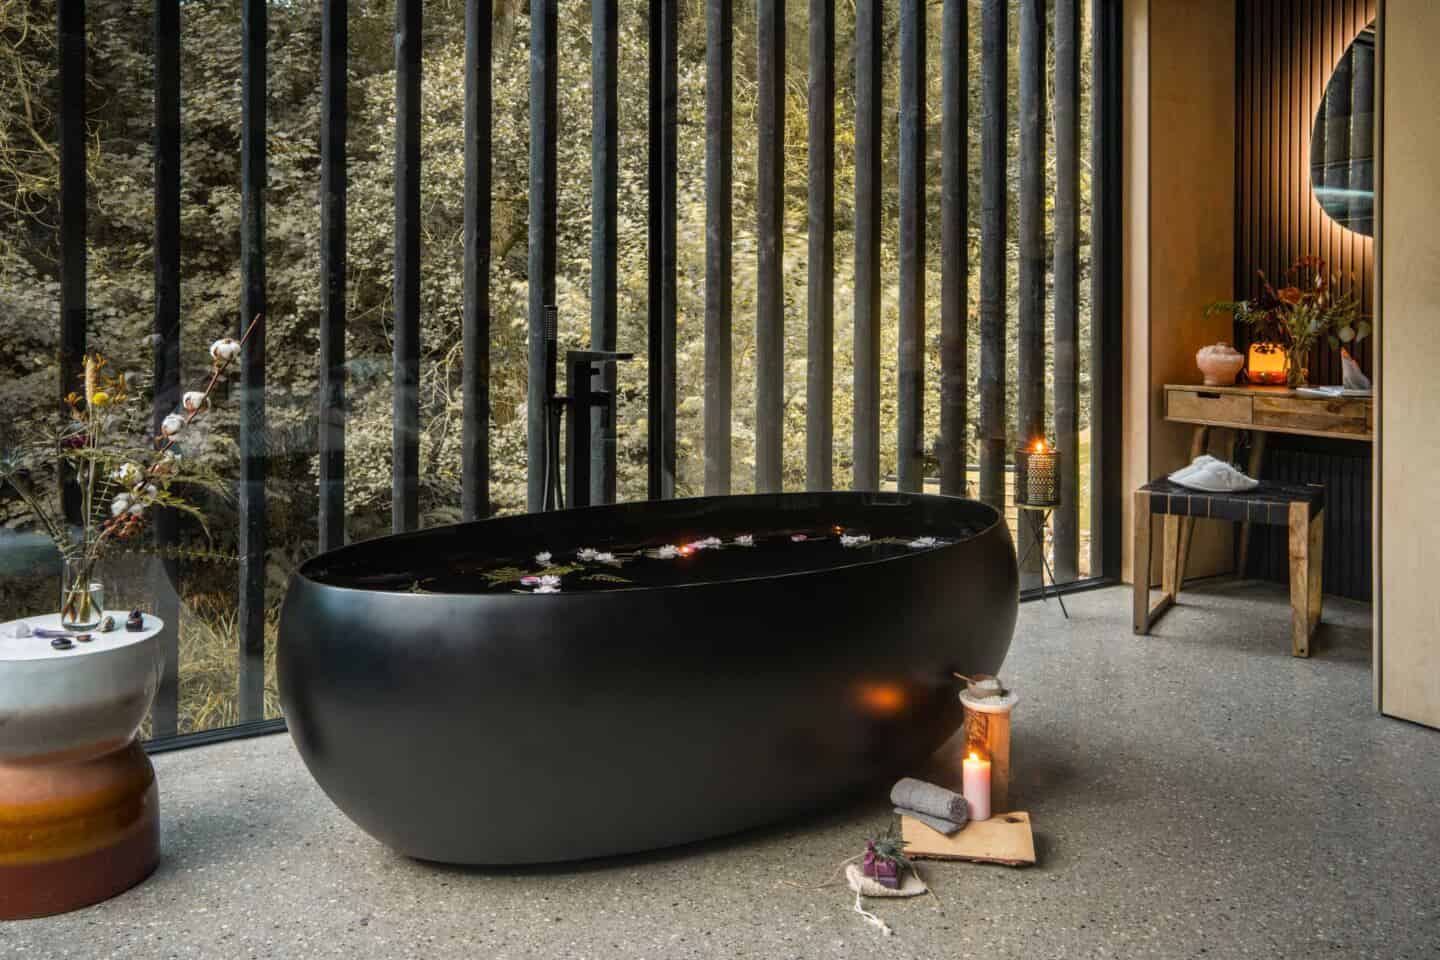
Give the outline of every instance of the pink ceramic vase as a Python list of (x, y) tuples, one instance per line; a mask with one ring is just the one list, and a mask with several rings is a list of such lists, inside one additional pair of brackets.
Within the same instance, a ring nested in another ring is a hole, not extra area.
[(1210, 386), (1233, 386), (1237, 376), (1245, 362), (1244, 356), (1224, 342), (1203, 347), (1197, 352), (1196, 361), (1204, 379), (1204, 384)]

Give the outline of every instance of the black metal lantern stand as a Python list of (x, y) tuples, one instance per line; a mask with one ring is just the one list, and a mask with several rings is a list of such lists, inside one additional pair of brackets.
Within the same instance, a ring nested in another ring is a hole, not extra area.
[[(1045, 552), (1044, 536), (1053, 510), (1061, 504), (1060, 490), (1061, 453), (1038, 439), (1033, 446), (1015, 451), (1015, 501), (1018, 510), (1029, 510), (1040, 514), (1034, 529), (1034, 539), (1026, 544), (1018, 565), (1022, 570), (1032, 551), (1038, 549), (1044, 573), (1049, 575), (1051, 585), (1057, 586), (1056, 595), (1063, 614), (1068, 620), (1068, 614)], [(1048, 600), (1048, 592), (1043, 573), (1041, 583), (1042, 599)]]

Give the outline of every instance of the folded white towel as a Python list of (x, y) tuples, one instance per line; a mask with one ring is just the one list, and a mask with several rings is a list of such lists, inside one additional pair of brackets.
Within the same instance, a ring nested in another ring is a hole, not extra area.
[(1202, 455), (1185, 467), (1169, 475), (1170, 481), (1188, 488), (1208, 492), (1243, 492), (1255, 489), (1260, 484), (1257, 480), (1242, 473), (1226, 463), (1208, 455)]

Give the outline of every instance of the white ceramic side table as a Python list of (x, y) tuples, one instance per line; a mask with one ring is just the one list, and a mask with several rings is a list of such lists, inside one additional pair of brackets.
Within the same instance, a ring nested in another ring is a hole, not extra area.
[(48, 638), (14, 635), (19, 622), (32, 628), (60, 629), (58, 613), (0, 624), (0, 921), (66, 912), (111, 897), (143, 880), (157, 865), (159, 853), (158, 793), (153, 768), (135, 737), (157, 691), (163, 665), (157, 637), (163, 625), (158, 618), (146, 614), (142, 631), (125, 630), (126, 611), (110, 610), (118, 626), (113, 632), (90, 632), (90, 641), (73, 640), (71, 649), (55, 650)]

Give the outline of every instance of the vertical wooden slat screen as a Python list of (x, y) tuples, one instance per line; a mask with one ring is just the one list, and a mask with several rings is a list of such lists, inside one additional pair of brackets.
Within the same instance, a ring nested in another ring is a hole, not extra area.
[(676, 233), (677, 214), (676, 171), (678, 120), (678, 0), (654, 0), (649, 13), (649, 205), (648, 408), (648, 494), (653, 500), (674, 497), (677, 462), (675, 406), (677, 394), (676, 372), (677, 268)]
[[(1256, 294), (1256, 270), (1277, 282), (1296, 259), (1309, 253), (1324, 257), (1343, 285), (1356, 284), (1366, 314), (1373, 310), (1374, 268), (1373, 239), (1339, 225), (1326, 214), (1315, 199), (1311, 182), (1311, 142), (1317, 120), (1325, 121), (1327, 84), (1352, 41), (1376, 16), (1378, 0), (1291, 0), (1286, 4), (1241, 0), (1237, 15), (1240, 44), (1237, 90), (1237, 180), (1235, 296), (1248, 297)], [(1340, 383), (1340, 354), (1322, 343), (1311, 356), (1310, 377), (1316, 383)], [(1344, 122), (1325, 129), (1324, 141), (1331, 161), (1346, 156), (1355, 129)], [(1372, 344), (1367, 340), (1351, 350), (1362, 367), (1370, 369)], [(1328, 165), (1337, 188), (1347, 185), (1343, 169)], [(1237, 324), (1234, 335), (1242, 347), (1250, 341), (1248, 328)], [(1373, 130), (1360, 128), (1361, 136), (1372, 136)]]
[(705, 427), (705, 494), (712, 495), (728, 494), (731, 488), (732, 336), (732, 257), (733, 121), (733, 0), (706, 0), (706, 188)]
[[(593, 0), (592, 5), (592, 115), (591, 154), (592, 164), (591, 305), (590, 348), (603, 351), (616, 351), (618, 323), (617, 263), (618, 239), (618, 0)], [(591, 415), (591, 504), (608, 504), (616, 500), (615, 367), (605, 363), (593, 387), (611, 394), (602, 416)]]
[(855, 201), (854, 380), (853, 389), (853, 489), (874, 490), (879, 488), (880, 346), (880, 271), (882, 159), (881, 140), (883, 99), (882, 92), (882, 65), (883, 22), (881, 0), (858, 0), (856, 8)]
[(325, 0), (322, 6), (321, 39), (320, 281), (318, 466), (319, 476), (319, 546), (322, 553), (345, 545), (345, 423), (346, 249), (348, 78), (348, 0)]
[(919, 493), (923, 488), (924, 444), (923, 440), (925, 293), (925, 49), (926, 5), (924, 0), (902, 0), (900, 15), (899, 144), (899, 323), (897, 461), (899, 490)]
[(835, 125), (834, 101), (835, 83), (834, 58), (835, 33), (834, 0), (810, 0), (809, 46), (808, 127), (809, 136), (808, 227), (809, 255), (808, 269), (807, 402), (807, 490), (824, 491), (833, 489), (833, 428), (834, 228), (834, 147)]
[(784, 349), (783, 239), (784, 221), (784, 127), (785, 75), (784, 0), (757, 0), (758, 161), (757, 166), (757, 244), (758, 255), (756, 341), (756, 491), (760, 493), (779, 492), (782, 487), (784, 419), (783, 397)]
[(980, 397), (980, 499), (998, 509), (1004, 509), (1007, 426), (1005, 394), (1007, 184), (1006, 167), (1008, 44), (1008, 0), (985, 0), (982, 10), (982, 98), (984, 113), (982, 133), (980, 320), (981, 344)]
[[(181, 198), (180, 81), (180, 0), (156, 0), (153, 13), (154, 57), (154, 320), (152, 432), (159, 437), (161, 420), (180, 406), (180, 202)], [(152, 711), (152, 732), (157, 738), (178, 733), (179, 617), (180, 563), (171, 553), (178, 544), (178, 513), (164, 508), (155, 512), (154, 541), (161, 554), (151, 586), (156, 600), (155, 612), (166, 624), (159, 641), (162, 654), (161, 680)]]
[(969, 259), (968, 226), (968, 173), (969, 19), (968, 0), (945, 0), (942, 13), (942, 82), (941, 315), (941, 435), (939, 449), (942, 494), (962, 497), (967, 494), (968, 464), (967, 419), (968, 387), (968, 273)]
[(1122, 274), (1120, 258), (1122, 238), (1121, 206), (1123, 118), (1120, 114), (1122, 99), (1122, 0), (1092, 0), (1091, 219), (1091, 322), (1089, 353), (1092, 386), (1090, 479), (1091, 497), (1090, 575), (1119, 578), (1122, 567), (1121, 459), (1123, 434), (1120, 428), (1123, 400), (1121, 320)]
[[(88, 313), (86, 286), (87, 267), (86, 68), (85, 0), (59, 0), (57, 14), (59, 48), (58, 77), (61, 106), (58, 134), (60, 159), (59, 184), (60, 326), (60, 409), (65, 409), (63, 397), (79, 388), (86, 343)], [(81, 511), (80, 489), (62, 468), (60, 479), (62, 511), (71, 524), (79, 523)]]
[(1081, 108), (1080, 45), (1080, 0), (1055, 0), (1055, 93), (1054, 116), (1055, 127), (1054, 300), (1054, 416), (1056, 445), (1062, 456), (1061, 504), (1053, 516), (1054, 575), (1061, 583), (1079, 578), (1079, 459), (1079, 212), (1080, 208), (1079, 129)]
[[(527, 509), (533, 513), (542, 509), (545, 497), (545, 478), (547, 418), (545, 341), (546, 307), (555, 303), (557, 252), (557, 107), (558, 91), (557, 14), (558, 0), (535, 0), (531, 5), (530, 26), (528, 288), (527, 473)], [(559, 470), (559, 464), (550, 464), (550, 469)]]
[[(240, 359), (239, 454), (240, 476), (238, 495), (240, 573), (238, 597), (239, 716), (242, 722), (262, 719), (264, 702), (266, 510), (265, 323), (255, 326)], [(266, 312), (265, 239), (267, 48), (267, 0), (246, 0), (242, 3), (240, 264), (241, 286), (239, 329), (242, 334), (252, 321)]]
[(489, 396), (490, 364), (490, 261), (492, 214), (492, 50), (493, 0), (466, 0), (464, 292), (462, 327), (462, 517), (466, 520), (482, 519), (490, 513)]
[(423, 0), (397, 0), (395, 18), (396, 84), (395, 222), (394, 271), (392, 478), (392, 526), (395, 532), (410, 531), (418, 527), (420, 299), (421, 213), (420, 204), (420, 167), (422, 19)]
[[(1020, 168), (1018, 233), (1019, 251), (1017, 361), (1018, 399), (1017, 444), (1028, 447), (1045, 436), (1045, 300), (1046, 286), (1045, 225), (1046, 202), (1045, 161), (1046, 5), (1043, 0), (1022, 0), (1019, 11), (1019, 142)], [(1034, 541), (1041, 514), (1023, 509), (1017, 515), (1017, 534), (1026, 563), (1021, 570), (1021, 589), (1040, 586), (1042, 556), (1039, 550), (1024, 551)]]

